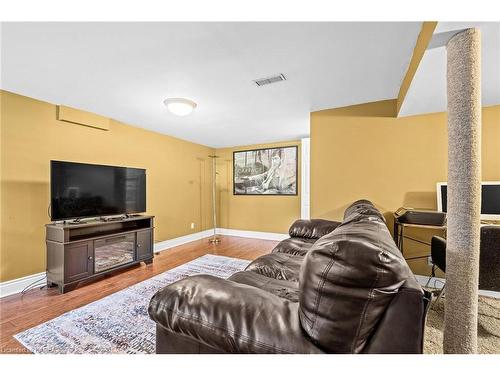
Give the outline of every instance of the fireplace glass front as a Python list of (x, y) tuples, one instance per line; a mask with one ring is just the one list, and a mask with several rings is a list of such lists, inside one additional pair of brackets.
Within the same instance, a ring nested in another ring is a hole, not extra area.
[(135, 235), (133, 232), (132, 234), (122, 235), (94, 241), (94, 257), (95, 261), (94, 266), (94, 273), (102, 272), (130, 262), (134, 261)]

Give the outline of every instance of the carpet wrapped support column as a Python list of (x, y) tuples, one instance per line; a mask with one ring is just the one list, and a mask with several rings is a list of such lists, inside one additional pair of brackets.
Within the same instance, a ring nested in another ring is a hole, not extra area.
[(448, 191), (447, 206), (448, 210), (445, 310), (444, 353), (477, 353), (478, 279), (479, 269), (480, 221), (481, 193), (481, 50), (480, 31), (476, 29), (467, 29), (453, 36), (447, 44), (448, 150)]

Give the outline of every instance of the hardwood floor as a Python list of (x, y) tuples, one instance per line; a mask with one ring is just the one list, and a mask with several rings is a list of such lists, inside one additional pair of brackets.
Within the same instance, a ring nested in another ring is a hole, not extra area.
[(0, 353), (30, 353), (11, 336), (15, 334), (54, 318), (64, 313), (82, 306), (180, 265), (206, 254), (212, 254), (252, 260), (271, 251), (278, 242), (274, 241), (252, 239), (237, 237), (221, 236), (222, 241), (216, 245), (210, 244), (207, 239), (199, 240), (163, 251), (156, 255), (152, 264), (147, 266), (143, 264), (106, 276), (99, 280), (80, 286), (74, 290), (65, 294), (59, 294), (57, 288), (32, 289), (23, 295), (17, 294), (0, 299)]

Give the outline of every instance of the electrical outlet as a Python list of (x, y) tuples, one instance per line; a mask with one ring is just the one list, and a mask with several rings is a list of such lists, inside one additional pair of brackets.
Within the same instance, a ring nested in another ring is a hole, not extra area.
[(195, 224), (193, 221), (191, 224), (191, 229), (194, 229), (195, 228)]

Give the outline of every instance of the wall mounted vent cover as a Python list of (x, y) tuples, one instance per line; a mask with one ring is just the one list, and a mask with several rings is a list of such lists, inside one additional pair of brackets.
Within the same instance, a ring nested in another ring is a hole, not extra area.
[(279, 74), (270, 77), (254, 80), (255, 84), (260, 87), (261, 86), (267, 85), (286, 80), (285, 76), (283, 74)]

